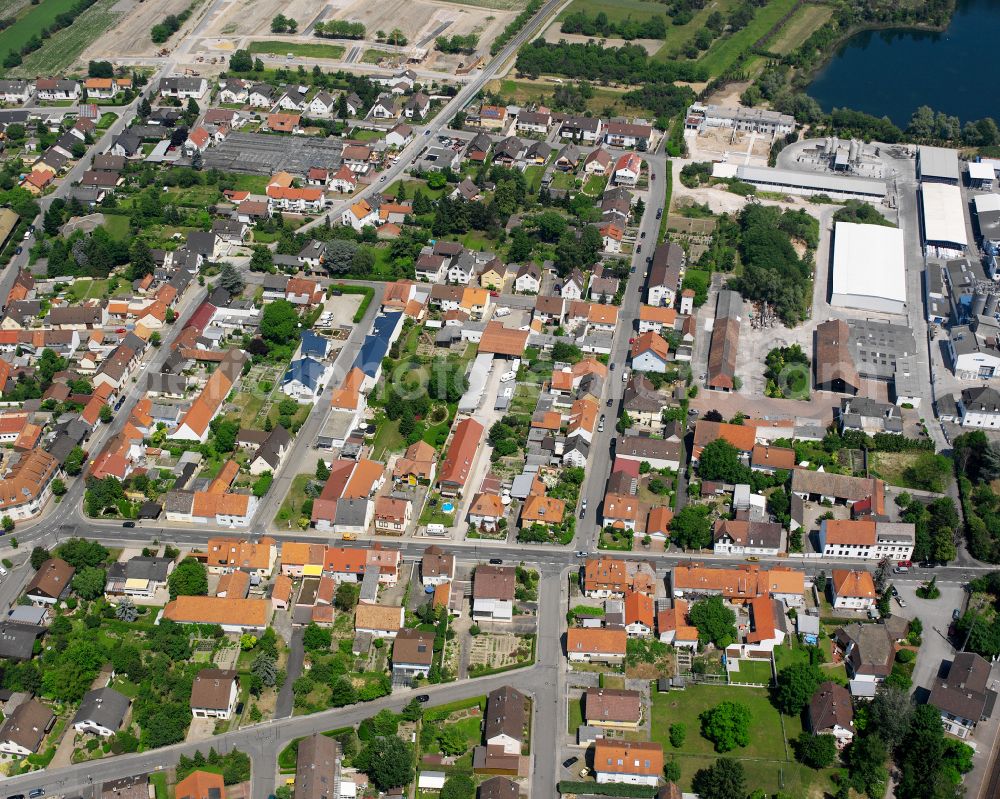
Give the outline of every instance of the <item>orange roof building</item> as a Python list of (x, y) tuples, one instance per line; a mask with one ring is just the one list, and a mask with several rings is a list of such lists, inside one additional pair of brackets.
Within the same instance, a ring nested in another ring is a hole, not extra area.
[(567, 632), (567, 659), (572, 662), (599, 662), (613, 664), (620, 664), (626, 655), (627, 635), (625, 629), (570, 627)]
[(874, 582), (871, 574), (866, 570), (857, 570), (835, 569), (831, 573), (831, 586), (834, 600), (833, 604), (834, 608), (841, 608), (864, 609), (874, 607), (877, 599)]
[(267, 626), (271, 613), (271, 603), (263, 599), (227, 598), (200, 596), (180, 596), (167, 604), (163, 611), (163, 617), (179, 623), (218, 624), (227, 632), (263, 631)]
[(720, 438), (730, 443), (741, 453), (752, 453), (756, 442), (755, 427), (703, 420), (699, 420), (695, 426), (692, 457), (696, 460), (700, 455), (702, 449), (708, 444)]
[(525, 498), (521, 513), (521, 525), (526, 528), (536, 524), (547, 527), (562, 523), (565, 511), (565, 502), (559, 499), (542, 495), (532, 494)]
[(200, 770), (196, 770), (178, 783), (175, 788), (176, 799), (225, 799), (225, 788), (222, 774)]
[(647, 636), (653, 633), (654, 625), (654, 602), (653, 597), (645, 593), (629, 591), (625, 594), (624, 607), (626, 631), (631, 636)]
[(803, 604), (804, 582), (804, 572), (785, 567), (778, 567), (762, 570), (758, 566), (749, 564), (730, 568), (709, 568), (699, 563), (686, 563), (675, 566), (672, 572), (671, 583), (675, 595), (688, 593), (721, 595), (735, 603), (746, 602), (758, 596), (769, 596), (782, 599), (792, 606)]
[(657, 785), (662, 776), (664, 763), (662, 744), (652, 742), (622, 741), (600, 738), (595, 742), (594, 759), (594, 769), (597, 775), (598, 782), (624, 783)]
[(506, 328), (500, 321), (490, 321), (486, 325), (481, 338), (478, 350), (479, 354), (491, 354), (509, 357), (521, 357), (525, 350), (529, 333), (527, 330), (518, 330)]
[(471, 472), (474, 461), (485, 431), (484, 425), (469, 416), (458, 423), (440, 472), (439, 485), (442, 493), (454, 495), (463, 491)]

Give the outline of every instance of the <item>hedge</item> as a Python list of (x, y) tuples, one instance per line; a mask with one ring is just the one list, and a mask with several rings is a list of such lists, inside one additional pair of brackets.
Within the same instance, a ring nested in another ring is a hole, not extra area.
[(558, 791), (562, 794), (570, 793), (581, 795), (596, 795), (642, 799), (651, 799), (657, 795), (658, 787), (622, 784), (599, 784), (595, 782), (560, 781), (557, 785)]

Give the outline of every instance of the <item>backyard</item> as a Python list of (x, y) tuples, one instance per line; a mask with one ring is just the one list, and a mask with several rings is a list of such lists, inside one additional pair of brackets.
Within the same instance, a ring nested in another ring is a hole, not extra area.
[[(667, 757), (676, 756), (681, 771), (680, 788), (689, 792), (692, 778), (697, 770), (712, 764), (718, 757), (711, 742), (700, 735), (698, 716), (724, 701), (735, 701), (746, 705), (751, 710), (752, 724), (749, 745), (725, 754), (741, 761), (745, 771), (748, 785), (762, 788), (769, 793), (784, 791), (794, 797), (822, 797), (821, 790), (832, 790), (830, 777), (834, 770), (815, 771), (795, 761), (790, 744), (803, 730), (799, 718), (784, 717), (771, 705), (766, 689), (694, 684), (681, 691), (662, 693), (652, 692), (652, 739), (662, 744)], [(681, 747), (675, 748), (670, 744), (669, 726), (682, 720), (689, 730)]]

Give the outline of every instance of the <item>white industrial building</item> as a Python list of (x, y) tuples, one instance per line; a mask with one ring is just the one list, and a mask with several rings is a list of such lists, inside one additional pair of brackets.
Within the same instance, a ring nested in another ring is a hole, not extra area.
[(835, 306), (898, 314), (905, 314), (906, 291), (903, 232), (897, 228), (877, 225), (838, 222), (835, 227), (832, 285), (830, 304)]
[(959, 171), (958, 154), (956, 150), (946, 148), (927, 146), (920, 146), (918, 150), (917, 167), (919, 177), (922, 183), (942, 183), (957, 186), (959, 181)]
[(928, 183), (924, 182), (920, 189), (922, 226), (926, 251), (928, 255), (940, 257), (956, 257), (961, 255), (969, 244), (962, 197), (960, 187), (941, 183)]
[(885, 197), (887, 190), (886, 183), (882, 181), (839, 175), (823, 172), (803, 172), (765, 167), (737, 166), (736, 177), (740, 180), (767, 191), (775, 191), (804, 196), (810, 196), (822, 194), (834, 199), (857, 199), (871, 201), (880, 201)]

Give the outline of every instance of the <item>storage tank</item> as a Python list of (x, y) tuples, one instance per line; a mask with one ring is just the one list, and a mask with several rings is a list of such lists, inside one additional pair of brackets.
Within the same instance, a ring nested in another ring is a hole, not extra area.
[(849, 152), (849, 160), (852, 164), (857, 162), (859, 153), (859, 143), (857, 139), (852, 139), (850, 143)]
[(977, 290), (973, 296), (971, 304), (971, 313), (973, 317), (983, 314), (986, 306), (987, 296), (985, 292), (981, 290)]

